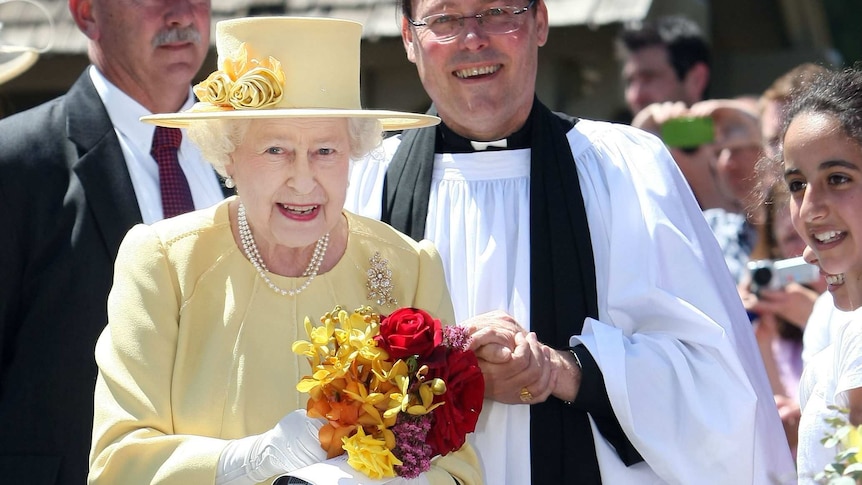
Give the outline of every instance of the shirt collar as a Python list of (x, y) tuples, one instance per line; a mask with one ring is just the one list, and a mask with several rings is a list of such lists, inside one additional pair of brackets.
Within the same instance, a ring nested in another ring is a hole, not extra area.
[[(115, 129), (120, 133), (132, 144), (143, 153), (149, 153), (151, 147), (155, 126), (147, 123), (142, 122), (138, 119), (143, 116), (152, 114), (151, 112), (108, 80), (95, 66), (91, 66), (89, 70), (90, 77), (99, 95)], [(181, 110), (188, 109), (195, 103), (190, 85), (188, 98)]]

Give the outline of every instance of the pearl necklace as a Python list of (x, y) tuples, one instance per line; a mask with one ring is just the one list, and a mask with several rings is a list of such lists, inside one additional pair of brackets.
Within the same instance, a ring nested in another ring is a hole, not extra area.
[(244, 205), (240, 202), (238, 210), (238, 227), (244, 252), (257, 271), (260, 277), (266, 282), (270, 289), (283, 296), (296, 296), (307, 288), (317, 275), (326, 254), (330, 236), (328, 232), (317, 241), (312, 258), (302, 276), (309, 277), (298, 289), (285, 290), (276, 285), (267, 275), (268, 269), (259, 252), (246, 217)]

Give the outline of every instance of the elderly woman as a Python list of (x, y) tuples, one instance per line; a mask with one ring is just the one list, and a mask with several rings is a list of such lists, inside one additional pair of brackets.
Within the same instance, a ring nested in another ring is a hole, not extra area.
[[(211, 208), (131, 230), (122, 244), (116, 265), (115, 283), (109, 298), (109, 322), (96, 347), (99, 374), (95, 396), (95, 417), (89, 483), (253, 484), (325, 459), (317, 434), (322, 422), (305, 416), (306, 398), (295, 387), (309, 369), (307, 362), (291, 352), (291, 343), (306, 338), (302, 320), (321, 316), (338, 304), (351, 309), (367, 304), (383, 315), (394, 310), (393, 304), (422, 308), (451, 324), (454, 318), (439, 256), (429, 242), (416, 243), (384, 224), (343, 212), (351, 157), (362, 156), (379, 143), (381, 129), (398, 129), (436, 124), (437, 117), (359, 109), (359, 52), (361, 24), (327, 19), (252, 18), (220, 22), (216, 28), (220, 69), (195, 89), (202, 102), (184, 113), (156, 115), (144, 119), (163, 126), (188, 126), (190, 135), (239, 195)], [(415, 483), (482, 483), (475, 453), (466, 446), (435, 461)], [(371, 272), (392, 270), (393, 276), (376, 296), (366, 289)]]

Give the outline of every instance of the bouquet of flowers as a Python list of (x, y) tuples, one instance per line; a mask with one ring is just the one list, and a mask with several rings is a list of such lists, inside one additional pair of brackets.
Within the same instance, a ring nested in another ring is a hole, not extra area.
[(826, 418), (826, 422), (835, 430), (820, 441), (827, 448), (836, 448), (837, 452), (834, 461), (826, 466), (823, 471), (817, 474), (814, 478), (820, 483), (832, 485), (855, 485), (862, 482), (862, 426), (853, 426), (847, 418), (849, 410), (835, 406), (828, 406), (831, 410), (839, 412), (837, 416)]
[(328, 422), (319, 431), (321, 445), (331, 458), (347, 452), (349, 466), (375, 479), (395, 477), (414, 478), (429, 469), (431, 458), (459, 449), (465, 442), (467, 433), (474, 431), (482, 407), (484, 382), (476, 357), (468, 348), (469, 338), (464, 329), (456, 326), (444, 326), (425, 311), (413, 308), (402, 308), (383, 318), (369, 307), (362, 307), (350, 313), (337, 307), (320, 318), (321, 325), (314, 326), (307, 317), (304, 324), (310, 340), (294, 342), (292, 352), (308, 357), (312, 373), (297, 384), (297, 389), (310, 395), (306, 410), (310, 417), (325, 418)]

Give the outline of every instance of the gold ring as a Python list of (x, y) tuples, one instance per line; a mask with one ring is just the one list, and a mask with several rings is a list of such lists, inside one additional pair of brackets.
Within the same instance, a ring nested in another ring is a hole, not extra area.
[(522, 387), (522, 388), (519, 395), (521, 401), (525, 403), (527, 403), (533, 400), (533, 396), (529, 390), (525, 387)]

